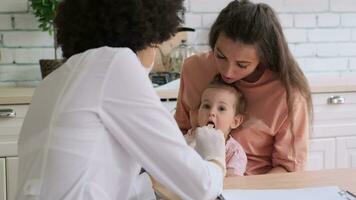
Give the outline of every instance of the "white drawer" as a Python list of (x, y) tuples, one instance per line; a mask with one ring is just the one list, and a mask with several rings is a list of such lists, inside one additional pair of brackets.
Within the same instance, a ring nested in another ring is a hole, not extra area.
[[(322, 93), (312, 94), (313, 102), (314, 113), (313, 130), (312, 138), (320, 137), (341, 136), (347, 136), (356, 135), (356, 92), (354, 93)], [(333, 99), (336, 104), (330, 103)], [(337, 100), (339, 100), (341, 104), (337, 104)], [(335, 96), (339, 96), (339, 98), (335, 98)]]
[(16, 112), (16, 116), (13, 118), (0, 118), (0, 156), (13, 156), (17, 155), (17, 142), (20, 131), (26, 114), (28, 109), (28, 105), (2, 105), (1, 104), (0, 109), (8, 109), (8, 108), (12, 109)]
[(25, 116), (28, 110), (28, 105), (2, 105), (1, 104), (0, 109), (8, 109), (6, 108), (12, 109), (16, 112), (16, 116), (13, 118), (0, 118), (0, 135), (17, 134), (19, 133), (17, 132), (9, 131), (13, 128), (19, 128), (21, 127)]

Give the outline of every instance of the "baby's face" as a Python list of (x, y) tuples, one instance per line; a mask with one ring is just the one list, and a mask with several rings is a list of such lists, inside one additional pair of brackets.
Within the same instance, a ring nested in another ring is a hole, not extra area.
[(231, 130), (231, 129), (235, 128), (239, 125), (236, 118), (235, 112), (236, 102), (237, 102), (235, 94), (230, 91), (226, 89), (220, 88), (208, 88), (203, 92), (201, 100), (201, 104), (199, 108), (199, 112), (198, 117), (199, 126), (205, 126), (211, 124), (217, 129), (222, 130), (226, 139)]

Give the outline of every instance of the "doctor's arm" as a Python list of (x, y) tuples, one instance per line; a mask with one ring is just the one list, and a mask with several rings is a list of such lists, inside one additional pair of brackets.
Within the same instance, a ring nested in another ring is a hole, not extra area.
[[(222, 190), (224, 173), (221, 166), (215, 163), (217, 161), (212, 157), (213, 162), (209, 161), (203, 160), (200, 155), (187, 145), (174, 119), (161, 103), (159, 98), (155, 92), (143, 68), (133, 59), (126, 64), (128, 67), (123, 70), (117, 67), (112, 69), (104, 87), (102, 102), (102, 111), (101, 116), (105, 125), (115, 138), (134, 159), (152, 176), (158, 181), (169, 189), (185, 199), (212, 199), (219, 195)], [(120, 75), (120, 78), (114, 75)]]

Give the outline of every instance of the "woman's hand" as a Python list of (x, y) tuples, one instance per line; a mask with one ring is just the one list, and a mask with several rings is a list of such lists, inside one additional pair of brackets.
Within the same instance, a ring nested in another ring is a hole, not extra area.
[(271, 170), (267, 172), (267, 174), (280, 173), (287, 173), (288, 172), (284, 167), (280, 166), (277, 166), (271, 169)]

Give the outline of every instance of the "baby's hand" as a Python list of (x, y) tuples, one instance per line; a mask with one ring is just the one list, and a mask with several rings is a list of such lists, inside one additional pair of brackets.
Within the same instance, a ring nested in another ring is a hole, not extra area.
[(197, 129), (194, 128), (189, 130), (188, 130), (186, 134), (186, 135), (190, 135), (195, 137), (195, 130)]

